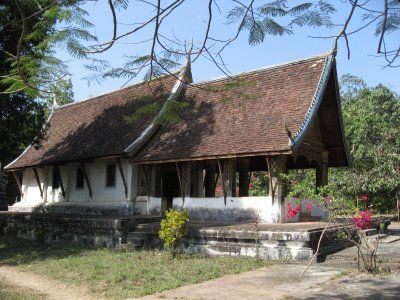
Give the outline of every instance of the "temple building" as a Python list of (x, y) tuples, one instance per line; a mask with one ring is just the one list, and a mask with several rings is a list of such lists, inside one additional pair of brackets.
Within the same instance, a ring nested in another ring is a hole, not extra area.
[[(335, 58), (329, 53), (323, 55), (260, 69), (229, 77), (194, 83), (189, 63), (176, 73), (147, 82), (140, 83), (86, 100), (54, 108), (49, 118), (45, 136), (40, 145), (31, 145), (4, 169), (14, 173), (21, 195), (21, 200), (8, 208), (14, 212), (37, 212), (92, 215), (161, 215), (170, 207), (187, 210), (193, 220), (230, 221), (247, 221), (258, 215), (264, 223), (294, 222), (287, 217), (287, 205), (291, 200), (286, 197), (284, 181), (280, 175), (292, 169), (316, 169), (316, 186), (328, 184), (328, 167), (343, 167), (348, 165), (343, 130)], [(257, 171), (267, 171), (270, 179), (269, 195), (249, 196), (249, 175)], [(325, 211), (317, 205), (310, 214), (324, 218)], [(222, 194), (216, 194), (217, 183), (221, 183)]]

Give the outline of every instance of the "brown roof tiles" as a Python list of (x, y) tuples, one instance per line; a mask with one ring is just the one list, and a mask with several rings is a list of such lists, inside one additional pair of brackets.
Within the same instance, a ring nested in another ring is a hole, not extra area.
[(142, 131), (152, 120), (154, 116), (147, 116), (132, 123), (127, 121), (125, 117), (132, 115), (139, 108), (147, 103), (146, 97), (155, 93), (157, 101), (163, 102), (167, 97), (175, 81), (173, 75), (147, 83), (141, 83), (84, 101), (63, 106), (55, 110), (50, 118), (48, 130), (41, 146), (37, 149), (32, 145), (16, 160), (9, 165), (6, 169), (12, 169), (38, 165), (42, 165), (117, 155), (124, 155), (124, 149), (138, 137)]
[[(188, 85), (181, 99), (189, 104), (179, 112), (180, 118), (179, 122), (161, 126), (150, 139), (132, 158), (133, 162), (153, 162), (197, 159), (241, 155), (252, 155), (276, 152), (290, 152), (285, 124), (292, 133), (296, 133), (305, 119), (320, 81), (326, 62), (326, 56), (320, 56), (274, 67), (267, 68), (229, 78)], [(7, 167), (11, 169), (117, 155), (126, 155), (123, 150), (133, 142), (150, 123), (154, 117), (146, 117), (132, 123), (126, 122), (124, 117), (132, 114), (146, 102), (143, 96), (149, 95), (153, 89), (157, 89), (157, 101), (165, 101), (175, 81), (173, 76), (162, 78), (162, 83), (155, 81), (148, 84), (142, 83), (85, 101), (65, 106), (55, 110), (51, 118), (46, 140), (39, 149), (31, 147), (16, 160)]]
[(150, 141), (132, 158), (132, 162), (143, 162), (177, 160), (235, 155), (245, 155), (272, 152), (289, 152), (288, 137), (285, 128), (285, 122), (292, 134), (297, 132), (305, 117), (317, 88), (325, 65), (325, 56), (313, 58), (275, 67), (268, 68), (229, 78), (197, 84), (188, 87), (183, 100), (189, 102), (189, 107), (182, 110), (180, 114), (181, 122), (162, 127)]

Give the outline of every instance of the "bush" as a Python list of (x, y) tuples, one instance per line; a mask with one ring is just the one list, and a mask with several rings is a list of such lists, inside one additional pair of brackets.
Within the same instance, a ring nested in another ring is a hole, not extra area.
[(176, 254), (179, 243), (186, 234), (186, 224), (189, 220), (189, 216), (187, 212), (174, 210), (175, 209), (171, 209), (166, 212), (165, 218), (161, 221), (160, 226), (159, 237), (163, 242), (164, 248), (171, 252), (172, 256), (175, 256)]

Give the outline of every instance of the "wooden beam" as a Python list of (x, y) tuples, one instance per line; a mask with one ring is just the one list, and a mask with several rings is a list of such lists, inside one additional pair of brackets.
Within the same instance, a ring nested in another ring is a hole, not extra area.
[(276, 155), (274, 156), (281, 155), (288, 155), (292, 154), (293, 151), (289, 150), (284, 150), (286, 151), (274, 151), (268, 152), (250, 153), (236, 154), (230, 155), (212, 156), (194, 157), (190, 158), (174, 159), (159, 160), (135, 161), (129, 160), (133, 164), (158, 164), (167, 163), (182, 162), (203, 161), (223, 159), (234, 158), (240, 158), (247, 157), (245, 158), (258, 157), (256, 156), (262, 157), (266, 155)]
[(220, 160), (217, 160), (218, 167), (220, 176), (221, 177), (223, 193), (224, 197), (224, 204), (226, 207), (226, 199), (227, 197), (225, 185), (225, 180), (221, 165)]
[(38, 168), (33, 168), (34, 174), (39, 188), (41, 197), (43, 200), (43, 190), (41, 186), (39, 175), (37, 169)]
[(20, 179), (16, 173), (16, 171), (13, 171), (14, 178), (16, 182), (19, 189), (20, 195), (21, 195), (21, 199), (22, 199), (24, 195), (22, 189), (22, 187)]
[(83, 172), (84, 178), (88, 188), (90, 198), (92, 199), (93, 195), (91, 186), (87, 172), (85, 163), (84, 162), (80, 162), (81, 167)]
[(117, 158), (118, 169), (119, 169), (121, 177), (123, 182), (124, 188), (125, 196), (128, 197), (128, 192), (127, 185), (125, 177), (122, 166), (121, 159), (119, 158)]
[(62, 180), (62, 179), (59, 168), (56, 164), (54, 167), (59, 181), (60, 183), (60, 185), (63, 197), (65, 200), (65, 191), (64, 186)]
[(184, 188), (183, 186), (181, 173), (177, 162), (175, 163), (178, 177), (181, 193), (183, 204), (184, 204), (185, 199)]

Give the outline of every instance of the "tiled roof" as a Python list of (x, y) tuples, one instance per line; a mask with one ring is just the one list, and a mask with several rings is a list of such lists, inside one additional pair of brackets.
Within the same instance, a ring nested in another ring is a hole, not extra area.
[(167, 161), (242, 155), (251, 155), (265, 153), (290, 152), (285, 124), (293, 134), (298, 131), (307, 114), (318, 86), (327, 60), (325, 56), (321, 56), (273, 67), (267, 68), (229, 78), (221, 79), (188, 86), (183, 100), (188, 102), (190, 106), (180, 111), (181, 122), (162, 127), (150, 141), (132, 158), (133, 162)]
[[(238, 156), (285, 153), (292, 152), (285, 126), (294, 134), (303, 130), (305, 121), (310, 115), (318, 88), (326, 74), (328, 59), (325, 55), (258, 70), (232, 77), (188, 85), (179, 100), (187, 101), (188, 106), (180, 110), (180, 122), (161, 126), (131, 158), (132, 162), (156, 162)], [(6, 168), (11, 169), (112, 156), (128, 155), (124, 150), (135, 141), (154, 119), (154, 115), (141, 118), (133, 123), (126, 121), (125, 117), (131, 115), (139, 108), (148, 103), (145, 96), (151, 95), (151, 91), (156, 91), (158, 101), (163, 103), (170, 93), (176, 80), (175, 76), (166, 76), (159, 82), (142, 83), (84, 101), (61, 107), (55, 110), (50, 120), (47, 135), (40, 148), (29, 147), (21, 156)], [(340, 147), (344, 147), (340, 136)], [(338, 131), (340, 135), (341, 127), (339, 123)]]
[(149, 100), (144, 96), (155, 94), (157, 101), (165, 101), (175, 81), (174, 76), (169, 76), (147, 83), (141, 83), (83, 101), (70, 104), (55, 109), (50, 119), (46, 136), (38, 150), (31, 146), (17, 159), (6, 168), (12, 169), (38, 165), (43, 165), (78, 160), (117, 155), (124, 155), (124, 149), (138, 137), (143, 130), (152, 120), (153, 116), (142, 118), (132, 123), (127, 121), (125, 117), (132, 115), (136, 110), (146, 104)]

